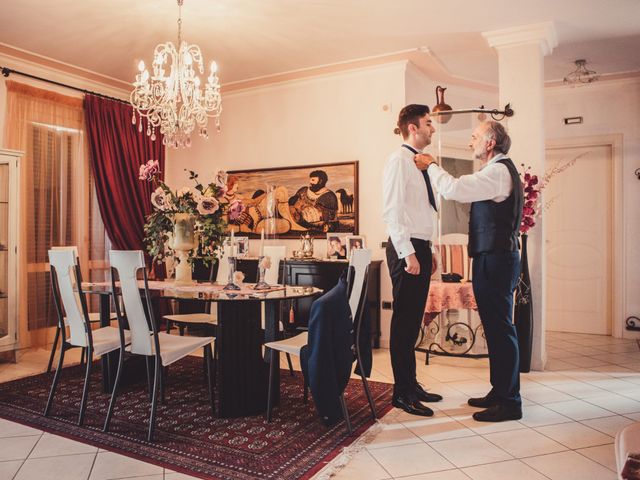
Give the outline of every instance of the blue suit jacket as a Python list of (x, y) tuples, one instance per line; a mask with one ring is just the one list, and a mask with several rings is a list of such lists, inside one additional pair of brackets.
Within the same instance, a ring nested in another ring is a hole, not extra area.
[(314, 302), (311, 308), (309, 323), (308, 342), (301, 352), (301, 364), (304, 376), (310, 389), (318, 412), (324, 423), (330, 425), (343, 418), (339, 397), (348, 383), (354, 357), (353, 348), (353, 328), (350, 309), (348, 301), (346, 280), (343, 275), (334, 288)]

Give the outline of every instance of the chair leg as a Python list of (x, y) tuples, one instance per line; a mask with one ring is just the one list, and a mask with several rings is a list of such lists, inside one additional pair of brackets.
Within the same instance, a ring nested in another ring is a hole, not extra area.
[(373, 418), (374, 420), (377, 419), (377, 415), (374, 402), (372, 396), (364, 369), (362, 359), (360, 352), (359, 344), (360, 343), (356, 342), (356, 356), (357, 360), (360, 370), (360, 374), (367, 399), (372, 412)]
[(217, 346), (217, 342), (214, 342), (213, 347), (212, 357), (213, 373), (213, 382), (214, 386), (217, 385), (217, 365), (218, 357)]
[(294, 374), (294, 371), (290, 354), (288, 353), (286, 353), (286, 357), (290, 373), (290, 374), (293, 378)]
[(149, 400), (151, 402), (153, 398), (153, 380), (151, 374), (151, 366), (152, 358), (148, 356), (146, 357), (145, 358), (146, 362), (147, 384), (148, 388)]
[(90, 346), (87, 351), (86, 368), (85, 378), (82, 396), (79, 415), (78, 420), (78, 425), (82, 426), (84, 419), (86, 409), (88, 394), (90, 379), (91, 372), (92, 368), (92, 349)]
[(184, 336), (185, 329), (185, 325), (181, 323), (178, 326), (180, 336)]
[(166, 327), (166, 333), (169, 334), (170, 334), (172, 327), (172, 322), (169, 320), (167, 320)]
[(64, 360), (65, 352), (67, 348), (64, 343), (62, 343), (59, 356), (58, 365), (55, 373), (50, 392), (45, 409), (43, 413), (45, 417), (49, 414), (52, 404), (55, 392), (61, 373)]
[(49, 359), (46, 372), (49, 373), (51, 370), (52, 366), (55, 355), (55, 353), (59, 339), (60, 333), (60, 329), (59, 325), (56, 329), (56, 331), (50, 356)]
[(160, 392), (160, 388), (162, 371), (162, 366), (159, 357), (156, 357), (155, 366), (155, 370), (153, 390), (151, 406), (150, 418), (148, 434), (147, 440), (152, 443), (153, 439), (153, 436), (155, 428), (155, 424), (157, 409), (157, 403)]
[(161, 366), (160, 385), (160, 394), (161, 404), (165, 404), (166, 400), (165, 395), (165, 390), (166, 392), (165, 386), (167, 374), (168, 367), (165, 367)]
[(370, 407), (372, 412), (373, 418), (374, 420), (377, 419), (377, 415), (374, 402), (372, 396), (369, 386), (368, 381), (364, 372), (360, 372), (362, 373), (361, 377), (366, 396)]
[(208, 386), (209, 400), (211, 405), (212, 413), (215, 417), (215, 405), (214, 388), (212, 376), (213, 364), (213, 356), (210, 343), (204, 347), (204, 355), (206, 363), (206, 370)]
[(80, 365), (83, 366), (85, 365), (85, 356), (86, 348), (82, 346), (81, 353)]
[(348, 411), (345, 398), (344, 397), (344, 393), (342, 393), (339, 398), (340, 402), (342, 408), (343, 416), (345, 420), (348, 432), (350, 435), (352, 432), (352, 428)]
[(103, 432), (108, 432), (110, 423), (115, 405), (116, 398), (123, 364), (123, 355), (124, 353), (122, 349), (120, 349), (117, 371), (116, 376), (114, 383), (111, 397), (103, 429)]
[(272, 417), (273, 397), (273, 378), (275, 374), (276, 363), (274, 357), (275, 355), (279, 355), (279, 351), (271, 350), (270, 364), (269, 375), (268, 392), (267, 407), (267, 422), (271, 422)]

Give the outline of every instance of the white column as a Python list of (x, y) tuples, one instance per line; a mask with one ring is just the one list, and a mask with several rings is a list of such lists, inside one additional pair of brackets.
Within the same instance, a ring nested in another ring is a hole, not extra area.
[[(558, 43), (553, 23), (549, 22), (481, 33), (489, 45), (495, 49), (498, 55), (499, 73), (499, 100), (501, 108), (509, 102), (515, 113), (506, 123), (512, 143), (509, 155), (518, 167), (523, 163), (532, 167), (532, 171), (540, 176), (544, 173), (545, 163), (544, 106), (543, 96), (544, 82), (544, 56), (549, 54)], [(545, 249), (543, 241), (544, 223), (539, 216), (536, 226), (530, 231), (528, 245), (533, 307), (533, 345), (531, 366), (532, 370), (543, 370), (546, 361), (545, 340)]]

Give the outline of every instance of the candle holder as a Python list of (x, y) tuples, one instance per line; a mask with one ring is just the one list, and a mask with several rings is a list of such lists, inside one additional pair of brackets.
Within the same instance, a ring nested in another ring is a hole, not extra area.
[(269, 284), (265, 282), (265, 275), (266, 271), (264, 259), (265, 259), (264, 254), (258, 257), (259, 278), (254, 288), (256, 290), (266, 290), (272, 288)]
[(237, 262), (237, 257), (233, 256), (229, 256), (228, 259), (229, 269), (228, 278), (228, 282), (222, 290), (240, 290), (241, 288), (235, 283), (234, 276), (236, 270)]

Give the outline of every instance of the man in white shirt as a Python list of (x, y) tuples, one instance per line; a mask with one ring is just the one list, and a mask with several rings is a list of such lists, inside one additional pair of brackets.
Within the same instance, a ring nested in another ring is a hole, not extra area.
[(503, 126), (496, 121), (487, 121), (480, 124), (473, 132), (470, 144), (474, 158), (481, 161), (481, 169), (473, 174), (454, 178), (436, 164), (430, 156), (416, 155), (416, 164), (427, 171), (436, 189), (444, 198), (472, 204), (469, 227), (469, 254), (473, 259), (473, 288), (489, 351), (491, 391), (484, 397), (468, 399), (469, 405), (485, 409), (472, 415), (476, 421), (498, 422), (522, 418), (519, 375), (519, 354), (517, 336), (512, 320), (513, 296), (520, 270), (519, 235), (523, 204), (523, 192), (516, 167), (507, 155), (511, 141)]
[(434, 130), (427, 106), (411, 104), (400, 110), (396, 133), (401, 133), (405, 143), (390, 155), (385, 166), (383, 177), (383, 218), (390, 237), (387, 244), (386, 255), (393, 288), (393, 312), (390, 330), (390, 351), (394, 380), (393, 405), (415, 415), (431, 416), (434, 412), (420, 401), (433, 402), (443, 399), (440, 395), (426, 392), (416, 380), (415, 344), (423, 317), (431, 273), (431, 240), (434, 228), (435, 200), (428, 180), (414, 163), (414, 156), (430, 144)]

